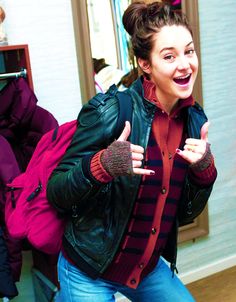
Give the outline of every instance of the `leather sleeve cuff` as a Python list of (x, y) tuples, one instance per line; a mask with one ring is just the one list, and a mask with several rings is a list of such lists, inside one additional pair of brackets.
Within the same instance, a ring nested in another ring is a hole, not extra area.
[(86, 178), (90, 180), (89, 181), (95, 185), (101, 186), (101, 182), (97, 180), (94, 176), (91, 171), (91, 162), (93, 158), (96, 153), (94, 154), (85, 156), (82, 161), (83, 172)]

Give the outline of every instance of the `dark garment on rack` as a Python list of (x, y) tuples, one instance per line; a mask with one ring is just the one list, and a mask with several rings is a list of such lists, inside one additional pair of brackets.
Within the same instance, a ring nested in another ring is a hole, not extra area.
[(0, 228), (0, 256), (1, 254), (0, 261), (0, 298), (6, 297), (11, 298), (12, 298), (18, 295), (18, 292), (12, 276), (11, 273), (11, 269), (9, 263), (8, 254), (8, 250), (6, 246), (5, 241), (3, 237), (3, 233), (1, 227)]
[(43, 134), (50, 130), (58, 125), (57, 121), (50, 112), (37, 105), (38, 100), (33, 92), (24, 78), (18, 78), (20, 79), (15, 79), (8, 83), (0, 93), (0, 134), (8, 140), (12, 147), (18, 162), (21, 171), (25, 171), (27, 165), (31, 157), (37, 143)]
[[(2, 226), (4, 239), (8, 249), (9, 256), (8, 258), (11, 269), (12, 276), (14, 281), (19, 281), (20, 277), (22, 262), (22, 256), (23, 242), (10, 237), (5, 227), (4, 218), (4, 213), (5, 201), (4, 197), (5, 185), (22, 172), (24, 172), (38, 142), (43, 134), (58, 126), (58, 122), (52, 114), (43, 108), (37, 105), (38, 100), (33, 92), (24, 78), (18, 78), (10, 81), (0, 92), (0, 226)], [(0, 269), (0, 279), (2, 278)], [(0, 253), (0, 258), (3, 256)]]
[[(22, 248), (22, 242), (18, 240), (13, 239), (9, 236), (4, 224), (4, 213), (5, 201), (4, 194), (5, 184), (9, 182), (12, 178), (19, 174), (20, 174), (20, 170), (14, 154), (10, 144), (4, 137), (0, 135), (0, 190), (1, 194), (0, 203), (0, 224), (4, 230), (3, 236), (8, 248), (10, 252), (8, 259), (12, 267), (12, 274), (14, 281), (18, 281), (20, 277), (21, 268), (22, 264), (22, 258), (21, 254)], [(1, 253), (0, 256), (1, 258)]]

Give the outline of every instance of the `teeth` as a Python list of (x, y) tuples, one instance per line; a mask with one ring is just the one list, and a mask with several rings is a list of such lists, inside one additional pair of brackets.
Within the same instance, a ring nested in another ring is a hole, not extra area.
[(187, 75), (175, 78), (178, 79), (187, 79), (185, 78), (189, 77), (190, 74), (187, 74)]

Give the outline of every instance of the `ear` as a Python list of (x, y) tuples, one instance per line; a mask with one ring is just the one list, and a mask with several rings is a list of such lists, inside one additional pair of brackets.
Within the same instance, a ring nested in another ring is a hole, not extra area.
[(151, 73), (151, 66), (149, 62), (149, 61), (139, 58), (138, 59), (138, 63), (143, 72), (149, 74)]

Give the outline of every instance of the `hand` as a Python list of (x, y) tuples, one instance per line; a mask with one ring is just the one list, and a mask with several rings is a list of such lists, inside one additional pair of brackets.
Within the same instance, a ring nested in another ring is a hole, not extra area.
[(184, 150), (176, 149), (176, 151), (179, 155), (190, 163), (193, 164), (201, 160), (205, 154), (207, 149), (208, 137), (208, 131), (210, 123), (208, 122), (207, 122), (202, 126), (200, 134), (201, 138), (200, 139), (196, 139), (190, 138), (186, 139), (184, 147)]
[[(151, 170), (140, 168), (142, 165), (142, 161), (144, 157), (144, 148), (138, 145), (130, 144), (131, 157), (132, 159), (133, 174), (146, 175), (153, 175), (156, 173), (152, 170)], [(128, 138), (130, 134), (131, 130), (130, 122), (126, 121), (125, 126), (120, 136), (117, 140), (118, 141), (127, 141)]]

